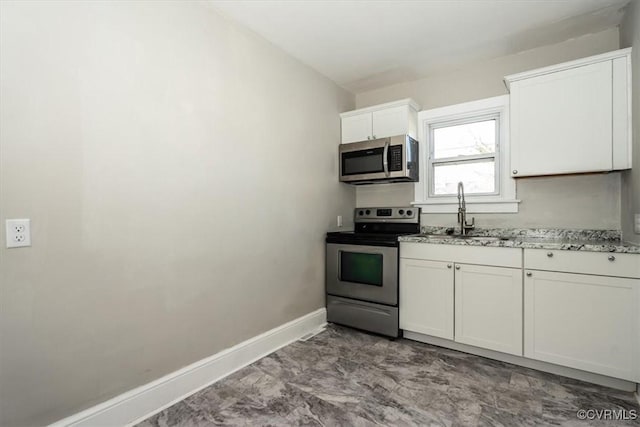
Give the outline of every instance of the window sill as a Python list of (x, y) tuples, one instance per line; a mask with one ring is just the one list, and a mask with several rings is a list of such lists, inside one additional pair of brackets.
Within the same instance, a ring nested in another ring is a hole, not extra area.
[[(520, 200), (512, 199), (514, 200), (502, 200), (466, 201), (466, 207), (467, 213), (517, 213)], [(414, 206), (420, 207), (422, 209), (422, 213), (457, 213), (458, 209), (458, 203), (449, 201), (415, 201), (411, 203)]]

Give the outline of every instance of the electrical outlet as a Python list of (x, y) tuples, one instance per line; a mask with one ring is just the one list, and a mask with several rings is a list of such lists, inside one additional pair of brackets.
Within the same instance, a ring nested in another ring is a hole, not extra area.
[(337, 218), (337, 227), (342, 227), (343, 223), (342, 215), (338, 215)]
[(13, 219), (9, 220), (6, 220), (6, 247), (9, 248), (26, 247), (31, 246), (30, 225), (30, 219)]
[(636, 234), (640, 234), (640, 213), (636, 213), (634, 216), (634, 231)]

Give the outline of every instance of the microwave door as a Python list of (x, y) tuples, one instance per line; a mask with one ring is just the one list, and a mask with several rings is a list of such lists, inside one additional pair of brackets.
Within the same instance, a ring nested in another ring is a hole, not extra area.
[(347, 144), (342, 144), (339, 149), (340, 181), (356, 184), (365, 184), (379, 182), (418, 182), (418, 142), (407, 135), (401, 135), (388, 138)]
[(380, 179), (386, 177), (388, 172), (388, 152), (389, 140), (387, 138), (378, 140), (359, 143), (354, 143), (340, 147), (340, 177), (342, 182), (359, 181), (365, 179)]
[(365, 179), (368, 177), (380, 178), (388, 168), (388, 162), (385, 157), (386, 152), (385, 147), (377, 148), (351, 152), (342, 154), (341, 161), (342, 177), (346, 179)]

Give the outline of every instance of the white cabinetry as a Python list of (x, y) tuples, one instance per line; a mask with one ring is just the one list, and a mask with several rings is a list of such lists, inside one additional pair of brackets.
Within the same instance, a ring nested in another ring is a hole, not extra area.
[(342, 127), (341, 129), (342, 143), (348, 143), (381, 138), (404, 134), (408, 134), (415, 139), (417, 139), (417, 112), (420, 106), (410, 99), (369, 107), (340, 114)]
[(371, 139), (371, 135), (373, 135), (372, 126), (372, 113), (364, 113), (347, 117), (343, 117), (341, 120), (341, 139), (342, 143), (347, 143), (361, 141)]
[(522, 269), (461, 264), (455, 264), (455, 341), (479, 347), (522, 356), (522, 323), (523, 319), (522, 306)]
[[(524, 258), (525, 272), (525, 334), (525, 357), (632, 381), (640, 382), (640, 279), (631, 277), (637, 275), (640, 268), (640, 256), (628, 254), (588, 253), (526, 249)], [(592, 274), (576, 274), (585, 272)]]
[(479, 347), (522, 356), (522, 289), (521, 250), (517, 249), (437, 245), (402, 242), (400, 252), (400, 328), (404, 330), (444, 338)]
[(454, 339), (454, 282), (453, 263), (412, 259), (400, 259), (400, 293), (399, 297), (400, 315), (400, 328), (447, 339)]
[(505, 81), (510, 90), (511, 172), (513, 177), (607, 171), (631, 168), (631, 73), (630, 48), (617, 51), (505, 77)]

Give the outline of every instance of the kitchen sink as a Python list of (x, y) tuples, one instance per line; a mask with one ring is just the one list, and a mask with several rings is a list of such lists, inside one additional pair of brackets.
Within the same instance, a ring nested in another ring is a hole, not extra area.
[(509, 240), (506, 238), (492, 236), (458, 236), (459, 238), (473, 240), (490, 241), (492, 241)]
[(422, 235), (425, 237), (432, 239), (459, 239), (466, 240), (489, 241), (494, 241), (509, 240), (508, 238), (491, 236), (473, 236), (451, 235)]

